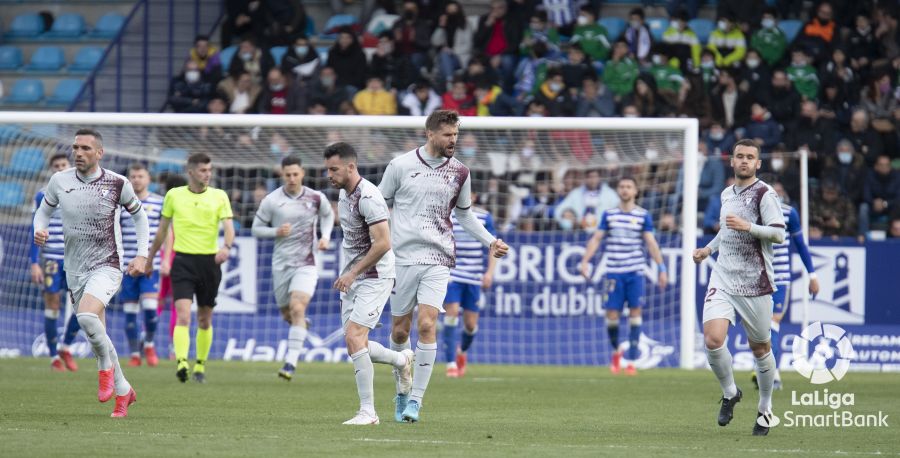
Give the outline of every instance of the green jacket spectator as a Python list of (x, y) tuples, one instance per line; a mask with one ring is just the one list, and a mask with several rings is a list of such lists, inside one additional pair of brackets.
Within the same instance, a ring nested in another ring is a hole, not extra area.
[(575, 27), (570, 43), (578, 43), (588, 56), (595, 61), (604, 61), (608, 59), (610, 53), (611, 47), (607, 34), (608, 33), (605, 27), (596, 23), (592, 23), (587, 25), (579, 25)]
[(547, 22), (547, 14), (543, 11), (536, 11), (530, 19), (530, 24), (528, 28), (524, 30), (523, 37), (519, 48), (521, 56), (527, 56), (531, 53), (531, 49), (537, 41), (545, 43), (551, 56), (554, 56), (559, 53), (561, 40), (558, 31)]
[(633, 89), (634, 83), (639, 74), (639, 68), (637, 62), (629, 56), (625, 56), (618, 60), (609, 60), (604, 70), (603, 78), (606, 84), (615, 95), (619, 97), (625, 96), (631, 93)]
[(693, 68), (697, 68), (700, 64), (702, 46), (695, 32), (686, 25), (678, 22), (678, 26), (684, 25), (684, 28), (680, 30), (675, 25), (671, 25), (664, 33), (661, 40), (672, 48), (670, 54), (674, 57), (678, 58), (681, 64), (686, 64), (686, 59), (690, 58), (693, 64)]
[(812, 66), (805, 63), (802, 65), (791, 65), (786, 70), (788, 77), (792, 82), (797, 92), (807, 100), (816, 100), (818, 97), (820, 83), (818, 78), (816, 69)]
[(746, 39), (742, 31), (732, 25), (731, 21), (723, 18), (718, 20), (718, 28), (711, 33), (707, 47), (712, 51), (715, 57), (716, 66), (722, 68), (736, 65), (742, 61), (746, 53)]
[(752, 35), (751, 42), (751, 48), (756, 49), (767, 64), (774, 67), (782, 58), (787, 48), (787, 40), (785, 34), (773, 24), (771, 28), (761, 28)]
[(684, 79), (682, 72), (665, 62), (657, 63), (655, 58), (653, 64), (648, 70), (653, 77), (660, 92), (669, 91), (676, 93), (679, 91)]

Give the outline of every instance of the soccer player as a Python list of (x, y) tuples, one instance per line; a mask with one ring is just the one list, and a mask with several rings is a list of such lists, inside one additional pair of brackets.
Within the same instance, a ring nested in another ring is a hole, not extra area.
[[(158, 230), (149, 255), (154, 258), (166, 239), (171, 224), (173, 228), (175, 257), (171, 269), (171, 274), (177, 321), (173, 334), (173, 343), (177, 363), (176, 376), (183, 384), (188, 380), (189, 367), (191, 304), (196, 293), (198, 327), (196, 337), (196, 362), (193, 368), (193, 379), (199, 383), (206, 383), (205, 366), (213, 340), (212, 316), (222, 274), (220, 265), (228, 260), (235, 236), (230, 200), (224, 191), (209, 186), (212, 174), (212, 159), (204, 153), (194, 153), (189, 156), (187, 162), (188, 185), (168, 190), (165, 196)], [(224, 233), (224, 244), (219, 247), (218, 236), (220, 225)], [(152, 272), (153, 264), (147, 264), (147, 275)]]
[(77, 311), (77, 318), (88, 339), (98, 360), (99, 402), (106, 402), (115, 395), (115, 407), (111, 417), (126, 417), (129, 406), (136, 401), (135, 391), (126, 379), (119, 363), (117, 352), (106, 332), (105, 323), (105, 308), (120, 286), (123, 275), (120, 262), (123, 253), (120, 230), (117, 226), (121, 206), (131, 213), (135, 223), (138, 245), (137, 254), (127, 266), (127, 273), (134, 276), (143, 274), (146, 262), (149, 231), (146, 214), (129, 181), (124, 177), (98, 166), (104, 152), (101, 134), (91, 129), (81, 129), (76, 132), (73, 144), (75, 167), (54, 174), (48, 183), (43, 200), (34, 218), (34, 240), (40, 247), (48, 242), (50, 218), (54, 209), (59, 208), (61, 212), (65, 242), (64, 257), (68, 287)]
[(760, 393), (757, 420), (754, 424), (753, 435), (767, 435), (772, 408), (771, 400), (775, 374), (775, 360), (771, 352), (770, 331), (773, 309), (772, 294), (775, 290), (773, 262), (773, 245), (785, 242), (785, 225), (778, 197), (771, 187), (755, 176), (761, 164), (759, 147), (753, 140), (746, 139), (736, 142), (732, 151), (731, 165), (735, 174), (735, 183), (721, 193), (720, 230), (708, 246), (694, 250), (693, 261), (698, 264), (713, 253), (719, 251), (705, 298), (703, 314), (703, 329), (708, 361), (721, 386), (723, 393), (718, 419), (719, 426), (725, 426), (732, 420), (734, 405), (742, 399), (742, 392), (734, 383), (732, 357), (726, 343), (729, 325), (733, 325), (736, 313), (740, 316), (756, 361)]
[[(306, 337), (305, 312), (316, 288), (318, 277), (315, 255), (317, 250), (327, 250), (334, 222), (334, 215), (331, 205), (324, 194), (303, 186), (304, 171), (299, 157), (289, 156), (282, 159), (281, 170), (284, 185), (266, 196), (262, 201), (256, 213), (251, 232), (257, 238), (276, 238), (272, 259), (272, 271), (276, 300), (283, 317), (290, 326), (288, 334), (288, 347), (283, 368), (278, 373), (279, 377), (291, 381)], [(318, 221), (322, 237), (316, 243), (316, 227)]]
[[(119, 298), (123, 303), (123, 308), (125, 312), (126, 334), (131, 352), (129, 366), (141, 366), (141, 351), (145, 355), (148, 366), (155, 367), (159, 363), (154, 344), (154, 338), (158, 323), (159, 263), (161, 259), (157, 256), (151, 260), (154, 270), (150, 276), (124, 276)], [(136, 195), (141, 202), (148, 219), (150, 238), (154, 238), (158, 229), (163, 200), (162, 196), (149, 191), (148, 187), (151, 181), (150, 172), (143, 163), (133, 163), (128, 170), (128, 177)], [(122, 214), (120, 225), (122, 229), (123, 242), (125, 255), (124, 260), (126, 265), (137, 254), (137, 240), (134, 221), (127, 212)], [(144, 338), (141, 342), (138, 324), (138, 314), (142, 309), (144, 317)]]
[(380, 421), (374, 409), (374, 375), (373, 362), (393, 365), (399, 376), (400, 391), (407, 395), (411, 389), (411, 373), (415, 355), (409, 348), (399, 351), (389, 350), (377, 342), (368, 340), (368, 334), (377, 324), (394, 284), (395, 270), (390, 231), (388, 224), (389, 210), (378, 188), (360, 176), (357, 167), (357, 155), (353, 147), (347, 143), (339, 142), (327, 147), (324, 154), (328, 176), (333, 186), (339, 189), (338, 212), (343, 233), (341, 274), (332, 286), (340, 292), (342, 325), (344, 330), (348, 352), (353, 362), (360, 405), (357, 415), (343, 424), (350, 425), (377, 425)]
[[(446, 377), (455, 378), (465, 376), (467, 359), (466, 353), (472, 344), (478, 331), (479, 305), (482, 289), (486, 290), (490, 288), (493, 282), (493, 275), (498, 259), (489, 255), (486, 270), (483, 245), (463, 229), (455, 215), (451, 213), (456, 252), (456, 267), (450, 270), (450, 279), (443, 305), (446, 313), (443, 321), (444, 327), (442, 333), (447, 363)], [(492, 215), (485, 208), (473, 207), (472, 212), (478, 220), (493, 236), (496, 232)], [(458, 352), (456, 343), (460, 306), (463, 310), (463, 322), (464, 328)], [(476, 194), (472, 192), (472, 201), (477, 202)]]
[[(809, 293), (815, 296), (819, 290), (819, 284), (808, 247), (804, 240), (799, 215), (796, 209), (785, 203), (786, 196), (779, 194), (781, 198), (780, 205), (786, 227), (784, 243), (774, 245), (774, 255), (773, 266), (775, 273), (775, 284), (777, 288), (773, 295), (773, 313), (771, 327), (772, 352), (775, 359), (775, 375), (773, 388), (777, 390), (783, 388), (778, 368), (781, 354), (780, 324), (789, 305), (792, 276), (792, 261), (790, 247), (794, 245), (809, 275)], [(758, 389), (758, 382), (755, 372), (752, 376), (752, 381)], [(774, 187), (777, 193), (780, 188), (777, 183)]]
[(418, 307), (416, 364), (410, 395), (403, 394), (398, 380), (395, 421), (418, 421), (423, 397), (432, 373), (437, 349), (435, 325), (445, 297), (451, 268), (455, 266), (454, 240), (450, 214), (454, 210), (462, 228), (484, 245), (490, 247), (491, 256), (500, 257), (506, 256), (508, 245), (491, 235), (471, 212), (471, 183), (468, 168), (453, 157), (458, 136), (459, 115), (454, 111), (436, 110), (427, 118), (425, 127), (427, 143), (392, 160), (385, 170), (379, 188), (386, 201), (394, 203), (391, 221), (391, 237), (396, 258), (397, 281), (391, 307), (393, 317), (391, 347), (395, 351), (411, 348), (409, 341), (413, 311)]
[[(49, 223), (49, 237), (43, 248), (33, 242), (30, 250), (31, 272), (32, 282), (43, 286), (44, 312), (44, 324), (46, 343), (51, 360), (51, 371), (78, 371), (78, 366), (71, 354), (69, 347), (74, 341), (80, 328), (77, 318), (73, 313), (67, 320), (63, 341), (58, 343), (57, 322), (67, 287), (64, 266), (64, 242), (61, 212), (57, 209), (52, 212)], [(66, 153), (59, 153), (52, 156), (49, 161), (51, 170), (58, 173), (71, 167)], [(43, 200), (46, 189), (44, 188), (36, 192), (34, 212), (36, 213)]]
[(606, 238), (607, 265), (606, 290), (608, 297), (606, 308), (606, 326), (613, 352), (610, 369), (614, 375), (620, 372), (623, 353), (619, 348), (619, 327), (620, 315), (627, 301), (629, 309), (629, 335), (628, 364), (625, 370), (626, 375), (637, 375), (634, 363), (639, 355), (639, 344), (642, 322), (642, 311), (644, 291), (644, 273), (646, 262), (644, 245), (658, 267), (658, 287), (664, 291), (668, 280), (667, 269), (655, 238), (652, 217), (648, 211), (635, 204), (638, 193), (636, 180), (631, 177), (623, 177), (618, 182), (616, 188), (620, 201), (619, 207), (603, 211), (598, 228), (589, 241), (580, 264), (580, 271), (585, 278), (590, 280), (589, 262)]

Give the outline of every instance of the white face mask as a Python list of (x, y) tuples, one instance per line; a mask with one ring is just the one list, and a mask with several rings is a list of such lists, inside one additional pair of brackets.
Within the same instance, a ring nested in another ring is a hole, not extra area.
[(626, 114), (622, 117), (629, 118), (636, 118), (640, 117), (636, 114), (630, 113), (628, 114)]
[(701, 67), (707, 69), (711, 69), (715, 67), (715, 62), (713, 61), (702, 61), (701, 63)]
[(662, 56), (658, 55), (653, 55), (651, 59), (653, 64), (657, 65), (661, 65), (663, 62)]
[(296, 46), (294, 47), (295, 53), (299, 56), (305, 56), (310, 48), (307, 46)]
[(659, 157), (659, 153), (658, 150), (654, 149), (647, 149), (645, 152), (645, 158), (649, 161), (654, 161)]
[(775, 27), (775, 20), (770, 18), (764, 18), (766, 19), (762, 19), (761, 23), (762, 27), (767, 29), (771, 29)]
[(745, 62), (749, 68), (754, 69), (758, 67), (760, 63), (761, 62), (757, 59), (749, 59)]
[(777, 171), (781, 171), (784, 167), (784, 161), (785, 160), (776, 158), (777, 159), (772, 159), (771, 164), (773, 170), (777, 172)]
[(671, 27), (675, 28), (676, 30), (680, 30), (681, 28), (681, 21), (677, 20), (674, 20), (670, 22)]
[(253, 53), (249, 52), (245, 52), (240, 54), (240, 56), (243, 61), (248, 61), (252, 59), (253, 55)]
[(726, 31), (728, 27), (728, 23), (726, 21), (722, 20), (720, 21), (718, 21), (717, 26), (721, 31)]
[(550, 83), (549, 86), (550, 90), (554, 92), (558, 92), (562, 90), (563, 88), (563, 84), (557, 83)]
[(581, 26), (587, 25), (590, 23), (589, 19), (585, 16), (583, 16), (579, 15), (577, 21), (578, 25), (583, 25)]
[(200, 72), (197, 70), (190, 70), (185, 72), (185, 80), (189, 83), (195, 83), (199, 81), (200, 79)]
[(471, 157), (475, 156), (476, 152), (476, 148), (469, 146), (465, 147), (461, 147), (461, 154), (464, 156)]
[(534, 148), (528, 147), (524, 147), (521, 152), (524, 157), (530, 157), (534, 155)]
[(851, 163), (853, 159), (853, 153), (851, 152), (838, 152), (837, 154), (839, 162), (842, 164), (847, 165)]
[(631, 28), (637, 29), (641, 27), (641, 22), (637, 20), (633, 21), (630, 21), (630, 24)]
[(603, 154), (605, 160), (609, 162), (614, 162), (618, 161), (618, 155), (616, 151), (612, 150), (605, 150)]

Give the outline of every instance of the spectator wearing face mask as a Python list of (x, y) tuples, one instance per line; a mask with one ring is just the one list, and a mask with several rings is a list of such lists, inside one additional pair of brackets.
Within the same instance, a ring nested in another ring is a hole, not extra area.
[(295, 38), (282, 60), (281, 67), (282, 73), (286, 75), (291, 75), (292, 79), (305, 82), (311, 80), (317, 73), (321, 64), (319, 56), (316, 50), (311, 46), (308, 38), (304, 35), (300, 35)]
[(242, 73), (223, 79), (217, 87), (217, 91), (225, 96), (228, 107), (228, 112), (235, 114), (252, 113), (256, 108), (256, 103), (261, 89), (260, 85), (255, 83), (249, 73), (243, 71)]
[(720, 68), (735, 66), (739, 65), (746, 53), (746, 39), (744, 34), (739, 28), (735, 27), (731, 18), (727, 17), (719, 17), (717, 21), (717, 28), (710, 35), (707, 49), (711, 50), (715, 57), (716, 66)]
[(306, 95), (302, 86), (294, 84), (286, 78), (280, 69), (276, 68), (272, 68), (269, 72), (267, 78), (267, 83), (264, 87), (259, 97), (257, 105), (257, 112), (263, 114), (303, 114), (307, 112), (306, 101)]
[(573, 35), (570, 42), (578, 45), (591, 60), (602, 62), (608, 59), (611, 49), (610, 39), (615, 39), (619, 37), (608, 37), (608, 32), (605, 27), (597, 23), (597, 14), (595, 9), (589, 4), (585, 4), (580, 7), (579, 13)]
[(645, 22), (645, 14), (643, 8), (634, 8), (629, 14), (629, 25), (622, 36), (627, 44), (628, 50), (637, 60), (643, 63), (648, 60), (650, 51), (653, 41), (652, 36)]
[(706, 135), (704, 140), (707, 145), (707, 149), (711, 157), (729, 156), (733, 145), (736, 141), (734, 134), (725, 128), (721, 122), (714, 121), (711, 125), (709, 130)]
[(205, 113), (207, 105), (214, 93), (214, 85), (204, 80), (196, 62), (192, 60), (188, 60), (185, 64), (182, 74), (173, 79), (169, 91), (168, 103), (176, 113)]
[(838, 144), (834, 155), (826, 157), (826, 165), (822, 175), (822, 179), (834, 181), (839, 187), (841, 194), (845, 195), (856, 205), (862, 204), (862, 195), (864, 184), (868, 176), (868, 169), (863, 156), (855, 151), (853, 143), (846, 139), (842, 139)]
[(740, 72), (740, 86), (750, 94), (753, 100), (763, 101), (767, 98), (771, 87), (772, 72), (769, 66), (762, 58), (758, 51), (754, 49), (750, 49), (747, 53), (743, 67)]
[(830, 3), (826, 1), (820, 3), (816, 9), (815, 17), (811, 18), (805, 25), (798, 38), (797, 43), (810, 50), (813, 57), (817, 59), (828, 53), (838, 31), (836, 22), (832, 19), (833, 13), (833, 9)]
[(682, 70), (697, 68), (701, 65), (701, 56), (702, 46), (696, 34), (688, 25), (688, 13), (684, 10), (679, 10), (675, 15), (671, 16), (669, 26), (663, 33), (662, 40), (671, 50), (670, 54), (679, 61), (680, 66)]
[(671, 65), (666, 46), (654, 46), (651, 55), (651, 66), (646, 71), (652, 75), (658, 89), (661, 94), (666, 94), (670, 97), (674, 97), (679, 91), (684, 79), (682, 72), (676, 67)]
[(783, 57), (788, 45), (786, 35), (777, 27), (776, 12), (774, 8), (769, 8), (764, 13), (762, 17), (761, 26), (751, 37), (751, 48), (757, 50), (764, 61), (770, 66), (775, 66), (780, 62)]
[(549, 116), (557, 117), (560, 116), (573, 116), (575, 111), (575, 101), (567, 89), (564, 79), (561, 72), (557, 67), (548, 71), (546, 79), (535, 96), (535, 99), (540, 101), (546, 106)]
[(313, 94), (315, 99), (323, 104), (326, 109), (327, 114), (338, 114), (340, 109), (341, 105), (350, 100), (351, 92), (347, 86), (338, 84), (336, 74), (333, 68), (325, 66), (321, 69), (318, 80), (313, 80), (310, 93)]
[(847, 53), (852, 68), (862, 77), (868, 77), (868, 69), (872, 62), (878, 58), (879, 54), (879, 47), (869, 18), (867, 14), (857, 14), (855, 20), (855, 27), (851, 31), (847, 41), (848, 48)]
[(715, 59), (715, 55), (710, 49), (703, 49), (701, 52), (700, 73), (703, 83), (704, 88), (709, 91), (717, 85), (720, 72), (716, 67)]
[(418, 2), (414, 0), (404, 0), (401, 18), (394, 23), (392, 30), (396, 47), (400, 54), (408, 58), (414, 67), (419, 68), (425, 67), (427, 62), (427, 54), (431, 45), (431, 26), (428, 20), (420, 15)]
[(859, 235), (866, 235), (872, 225), (882, 227), (886, 225), (890, 213), (900, 202), (900, 173), (892, 169), (890, 156), (883, 155), (878, 157), (874, 166), (869, 172), (863, 188), (863, 201), (859, 208)]
[(228, 75), (235, 75), (246, 71), (258, 83), (262, 83), (264, 77), (268, 74), (268, 70), (275, 64), (270, 54), (257, 47), (256, 43), (253, 39), (248, 37), (241, 40), (240, 44), (234, 57), (231, 61), (228, 71)]

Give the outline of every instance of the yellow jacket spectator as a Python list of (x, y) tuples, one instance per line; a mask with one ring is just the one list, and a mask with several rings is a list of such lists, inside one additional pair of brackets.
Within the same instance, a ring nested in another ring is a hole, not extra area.
[(727, 18), (719, 18), (717, 25), (717, 29), (711, 33), (707, 47), (712, 51), (715, 57), (716, 66), (721, 68), (739, 64), (743, 59), (746, 53), (746, 39), (742, 31), (734, 26), (731, 20)]
[(696, 68), (700, 66), (702, 46), (696, 34), (687, 24), (686, 18), (672, 18), (670, 25), (663, 34), (662, 41), (670, 47), (669, 54), (673, 57), (678, 59), (680, 64), (686, 64), (689, 59), (692, 63), (692, 68)]
[(365, 89), (358, 92), (353, 98), (353, 107), (362, 115), (397, 115), (397, 110), (396, 98), (393, 93), (385, 90), (382, 80), (377, 77), (372, 77), (368, 79)]

